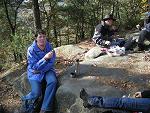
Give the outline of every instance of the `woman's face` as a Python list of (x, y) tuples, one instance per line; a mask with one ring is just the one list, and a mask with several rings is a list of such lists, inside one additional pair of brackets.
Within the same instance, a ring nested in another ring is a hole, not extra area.
[(38, 34), (37, 38), (36, 39), (38, 45), (41, 46), (45, 46), (46, 44), (46, 35), (44, 34)]

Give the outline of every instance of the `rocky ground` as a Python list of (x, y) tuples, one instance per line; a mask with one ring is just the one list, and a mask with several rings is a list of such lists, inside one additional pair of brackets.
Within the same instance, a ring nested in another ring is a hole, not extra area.
[[(2, 109), (3, 111), (4, 109), (5, 113), (15, 113), (16, 108), (18, 109), (20, 107), (21, 103), (20, 98), (16, 91), (12, 88), (12, 85), (5, 81), (6, 80), (0, 79), (0, 84), (1, 82), (0, 89), (0, 113), (3, 113)], [(94, 44), (88, 41), (85, 41), (77, 45), (78, 46), (85, 49), (86, 51), (81, 54), (79, 54), (68, 59), (64, 59), (61, 57), (60, 56), (57, 60), (57, 64), (56, 69), (58, 77), (62, 72), (68, 68), (66, 67), (73, 65), (75, 61), (76, 57), (77, 59), (78, 57), (81, 62), (84, 58), (84, 53), (90, 49), (90, 48), (94, 47)], [(111, 65), (109, 62), (109, 67), (111, 68), (116, 67), (120, 67), (124, 68), (123, 66), (127, 66), (125, 68), (128, 68), (133, 73), (138, 73), (138, 76), (142, 75), (145, 79), (147, 75), (149, 79), (150, 67), (150, 66), (140, 67), (135, 68), (137, 69), (132, 70), (132, 66), (138, 62), (142, 60), (147, 60), (148, 63), (149, 61), (150, 56), (147, 55), (146, 57), (136, 58), (136, 54), (132, 55), (131, 53), (129, 61), (124, 65), (120, 64), (117, 65), (112, 63)], [(125, 90), (134, 87), (136, 90), (137, 85), (133, 83), (128, 83), (128, 82), (113, 80), (114, 79), (110, 80), (112, 81), (108, 80), (102, 76), (103, 77), (99, 77), (96, 79), (100, 79), (102, 83), (106, 83), (111, 86), (115, 86), (120, 88), (121, 90)], [(96, 67), (96, 64), (92, 66), (95, 67)], [(108, 64), (104, 64), (105, 66)], [(134, 76), (136, 75), (132, 75), (130, 76)], [(2, 72), (1, 75), (3, 74)], [(140, 74), (141, 73), (143, 74)]]
[(17, 107), (18, 108), (20, 106), (20, 102), (21, 102), (19, 97), (16, 91), (14, 91), (14, 90), (10, 84), (2, 80), (0, 80), (1, 85), (0, 86), (0, 103), (1, 101), (0, 105), (1, 103), (1, 108), (0, 109), (1, 109), (0, 113), (3, 113), (5, 110), (5, 113), (14, 113), (11, 111), (15, 111)]
[[(2, 79), (1, 80), (1, 75), (4, 75), (2, 74), (6, 72), (0, 72), (0, 85), (1, 83), (0, 88), (0, 113), (12, 113), (17, 112), (17, 109), (21, 106), (21, 102), (20, 98), (18, 94), (13, 88), (11, 84)], [(64, 59), (61, 57), (57, 59), (57, 63), (56, 70), (58, 75), (62, 72), (69, 66), (70, 66), (74, 63), (74, 59), (75, 57), (71, 59)], [(87, 50), (91, 48), (92, 46), (93, 48), (93, 43), (90, 44), (90, 47), (89, 45), (89, 41), (86, 41), (79, 44), (79, 46), (83, 48), (87, 48)], [(81, 58), (80, 56), (80, 60), (83, 60), (83, 55)]]
[[(21, 101), (19, 95), (13, 88), (11, 84), (5, 80), (4, 80), (0, 78), (0, 84), (1, 82), (0, 89), (0, 113), (17, 113), (18, 111), (18, 109), (21, 105)], [(58, 75), (69, 66), (71, 66), (73, 63), (73, 61), (69, 60), (64, 60), (66, 59), (59, 58), (57, 61), (57, 65), (56, 70)], [(3, 74), (2, 72), (1, 75)]]

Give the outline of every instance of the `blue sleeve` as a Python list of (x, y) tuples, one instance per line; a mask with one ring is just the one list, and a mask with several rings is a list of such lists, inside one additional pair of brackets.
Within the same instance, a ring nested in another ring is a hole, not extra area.
[(46, 72), (53, 68), (55, 64), (56, 55), (54, 51), (53, 54), (52, 58), (48, 60), (46, 65), (41, 69), (42, 72)]
[(46, 64), (47, 66), (47, 61), (43, 58), (39, 60), (38, 59), (36, 54), (33, 50), (29, 49), (28, 50), (27, 54), (28, 64), (33, 70), (40, 71), (45, 67)]

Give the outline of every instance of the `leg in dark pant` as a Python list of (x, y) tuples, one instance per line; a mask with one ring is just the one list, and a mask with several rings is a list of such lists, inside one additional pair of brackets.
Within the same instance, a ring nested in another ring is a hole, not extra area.
[(142, 30), (139, 37), (138, 43), (138, 47), (142, 50), (144, 50), (144, 42), (146, 39), (150, 41), (150, 32), (146, 31), (147, 30)]
[(126, 43), (124, 45), (125, 49), (128, 50), (132, 50), (136, 45), (136, 40), (133, 40), (133, 37), (129, 37), (131, 38), (127, 39)]
[(117, 98), (105, 97), (95, 96), (91, 96), (90, 98), (89, 96), (88, 103), (92, 106), (102, 108), (106, 108), (119, 109), (133, 111), (148, 112), (150, 109), (150, 99), (148, 98)]
[[(105, 107), (101, 104), (103, 104), (103, 97), (97, 96), (90, 97), (87, 93), (84, 88), (80, 91), (80, 97), (83, 101), (83, 105), (84, 107), (89, 109), (93, 107), (98, 107), (101, 108), (99, 107), (107, 108), (105, 105)], [(108, 109), (102, 113), (131, 113), (125, 110), (123, 110), (113, 109), (117, 107), (113, 107), (110, 111), (110, 108), (108, 111)]]

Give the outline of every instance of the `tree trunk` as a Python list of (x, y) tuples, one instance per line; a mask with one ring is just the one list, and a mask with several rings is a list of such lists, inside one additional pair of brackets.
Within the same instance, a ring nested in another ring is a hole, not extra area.
[(55, 46), (58, 47), (58, 35), (55, 22), (55, 17), (53, 17), (53, 23), (54, 21), (53, 28), (55, 40), (54, 43), (55, 41)]
[(84, 27), (84, 22), (82, 21), (81, 25), (80, 36), (80, 40), (84, 40), (85, 36)]
[(59, 46), (63, 45), (62, 44), (62, 40), (61, 39), (62, 35), (61, 37), (60, 32), (59, 30)]
[(78, 41), (79, 35), (78, 37), (79, 29), (79, 22), (77, 22), (76, 31), (75, 42), (77, 45)]
[(40, 12), (39, 7), (38, 0), (32, 0), (33, 4), (33, 10), (35, 22), (35, 26), (36, 30), (41, 29), (42, 29), (42, 27), (40, 17)]
[(101, 17), (103, 20), (104, 12), (104, 8), (102, 3), (101, 12)]

